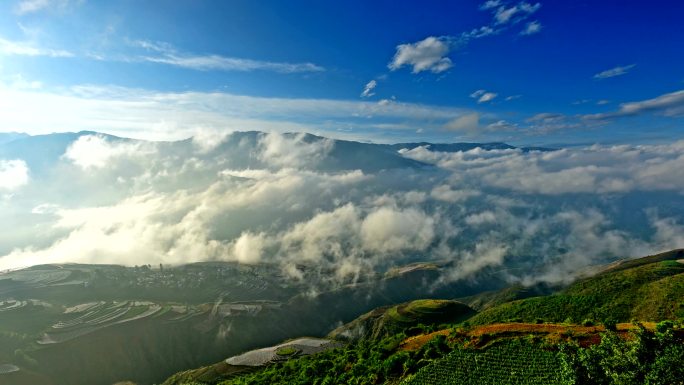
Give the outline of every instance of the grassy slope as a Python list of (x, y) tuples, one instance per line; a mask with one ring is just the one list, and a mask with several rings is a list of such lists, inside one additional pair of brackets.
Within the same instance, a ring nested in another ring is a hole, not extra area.
[[(450, 380), (442, 383), (466, 383), (474, 375), (482, 379), (492, 374), (491, 381), (481, 383), (501, 383), (502, 373), (518, 370), (526, 371), (525, 364), (534, 363), (534, 370), (542, 369), (539, 377), (528, 383), (555, 383), (555, 378), (543, 378), (545, 365), (555, 365), (545, 351), (538, 347), (520, 346), (516, 349), (507, 348), (523, 336), (535, 336), (528, 344), (540, 342), (554, 344), (571, 339), (583, 345), (597, 343), (604, 328), (591, 326), (539, 324), (534, 322), (563, 322), (569, 318), (576, 323), (589, 319), (600, 321), (606, 319), (627, 322), (633, 319), (644, 321), (684, 318), (684, 264), (677, 262), (684, 257), (684, 251), (676, 250), (672, 252), (611, 264), (594, 276), (582, 278), (557, 294), (527, 298), (531, 294), (540, 292), (517, 287), (462, 299), (469, 304), (483, 310), (468, 320), (470, 324), (483, 326), (467, 327), (460, 332), (449, 329), (396, 341), (397, 334), (419, 323), (432, 324), (461, 322), (475, 312), (471, 308), (458, 301), (420, 300), (376, 309), (332, 332), (330, 336), (340, 336), (355, 329), (366, 331), (361, 346), (369, 344), (384, 352), (383, 357), (394, 354), (419, 354), (434, 337), (442, 336), (461, 344), (483, 350), (479, 352), (469, 351), (459, 353), (448, 359), (432, 361), (410, 384), (430, 383), (431, 375), (442, 370)], [(269, 378), (288, 383), (298, 376), (309, 382), (318, 376), (307, 376), (307, 366), (330, 363), (336, 359), (332, 352), (320, 357), (312, 356), (302, 361), (295, 359), (268, 376), (261, 378), (259, 373), (245, 377), (245, 383), (254, 383), (260, 379)], [(470, 362), (476, 357), (471, 354), (479, 354), (477, 366), (482, 368), (503, 367), (502, 372), (478, 373), (466, 370), (457, 375), (441, 367), (450, 368), (457, 363)], [(345, 372), (352, 371), (368, 358), (343, 363)], [(624, 335), (633, 325), (622, 323), (617, 329)], [(494, 348), (489, 356), (482, 353), (499, 344), (504, 348)], [(518, 323), (495, 324), (513, 320), (529, 322), (525, 324)], [(243, 383), (239, 375), (227, 383)], [(499, 361), (506, 355), (510, 357), (509, 362), (502, 365)], [(495, 349), (505, 349), (504, 356)], [(647, 327), (651, 329), (656, 325), (651, 323)]]
[(581, 279), (558, 294), (513, 301), (486, 309), (471, 319), (473, 324), (485, 324), (511, 321), (534, 322), (539, 319), (549, 322), (562, 322), (568, 320), (578, 323), (586, 319), (601, 321), (608, 318), (624, 322), (634, 319), (646, 321), (657, 321), (684, 317), (684, 264), (675, 261), (681, 257), (680, 250), (614, 265), (593, 277)]
[(487, 291), (471, 296), (456, 299), (479, 312), (487, 309), (509, 302), (526, 298), (547, 295), (554, 291), (551, 287), (542, 284), (529, 287), (518, 284), (501, 290)]
[(399, 333), (419, 324), (428, 325), (438, 325), (442, 323), (455, 323), (466, 319), (475, 313), (469, 306), (457, 301), (445, 300), (423, 299), (409, 302), (393, 306), (376, 309), (337, 329), (330, 333), (329, 337), (350, 339), (367, 338), (376, 340), (391, 335)]

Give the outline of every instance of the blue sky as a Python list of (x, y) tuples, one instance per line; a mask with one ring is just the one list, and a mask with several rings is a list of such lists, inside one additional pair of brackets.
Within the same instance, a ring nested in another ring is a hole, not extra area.
[(201, 133), (238, 130), (307, 131), (334, 137), (385, 142), (414, 141), (504, 141), (516, 144), (662, 143), (684, 138), (684, 23), (680, 22), (684, 4), (668, 1), (637, 2), (481, 1), (348, 1), (343, 3), (314, 1), (181, 1), (17, 0), (0, 3), (0, 131), (48, 132), (90, 130), (150, 139), (177, 139)]

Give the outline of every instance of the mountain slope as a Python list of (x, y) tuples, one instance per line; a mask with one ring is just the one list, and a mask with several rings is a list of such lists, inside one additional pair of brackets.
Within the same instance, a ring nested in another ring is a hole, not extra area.
[(628, 260), (607, 266), (597, 275), (581, 279), (555, 295), (530, 298), (505, 303), (483, 311), (470, 321), (477, 324), (485, 324), (495, 322), (515, 321), (533, 322), (538, 319), (551, 322), (581, 322), (586, 319), (595, 320), (613, 319), (617, 321), (628, 322), (632, 319), (647, 321), (657, 321), (684, 317), (684, 264), (680, 261), (684, 256), (684, 250), (676, 250), (633, 260)]
[(353, 340), (368, 339), (376, 340), (400, 333), (412, 327), (420, 325), (438, 325), (444, 323), (456, 323), (466, 319), (473, 315), (475, 311), (466, 305), (457, 301), (441, 300), (418, 300), (393, 306), (381, 307), (363, 315), (351, 322), (341, 326), (330, 333), (328, 337)]
[[(684, 338), (684, 331), (673, 322), (633, 324), (623, 323), (618, 325), (614, 334), (604, 334), (611, 326), (576, 325), (563, 323), (547, 323), (572, 317), (575, 323), (588, 319), (599, 321), (611, 319), (629, 321), (632, 317), (640, 321), (674, 319), (681, 325), (684, 305), (684, 249), (602, 266), (596, 275), (584, 277), (554, 294), (545, 295), (551, 288), (542, 286), (530, 288), (515, 286), (498, 291), (490, 291), (463, 299), (483, 311), (478, 314), (471, 308), (458, 301), (421, 300), (377, 308), (332, 331), (329, 336), (353, 341), (346, 348), (268, 366), (250, 374), (232, 374), (220, 385), (270, 383), (274, 384), (313, 383), (339, 384), (352, 383), (419, 384), (570, 384), (573, 378), (582, 378), (582, 367), (594, 365), (593, 361), (582, 361), (586, 356), (611, 354), (618, 358), (636, 349), (653, 349), (650, 358), (639, 361), (637, 370), (656, 378), (660, 373), (654, 359), (664, 362), (676, 361), (681, 354), (675, 348)], [(433, 323), (450, 322), (452, 327), (407, 338), (405, 333), (420, 322)], [(495, 323), (519, 318), (528, 323)], [(577, 356), (577, 349), (586, 349), (586, 355)], [(216, 379), (201, 383), (215, 384)]]

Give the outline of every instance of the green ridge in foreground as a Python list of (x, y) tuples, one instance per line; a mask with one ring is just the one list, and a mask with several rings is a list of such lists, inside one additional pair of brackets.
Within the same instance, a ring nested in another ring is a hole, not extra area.
[(486, 309), (469, 320), (473, 324), (481, 325), (502, 322), (534, 322), (539, 319), (548, 322), (560, 322), (579, 323), (585, 320), (600, 321), (607, 319), (613, 319), (619, 322), (629, 322), (634, 319), (655, 322), (684, 318), (684, 264), (680, 262), (684, 254), (683, 249), (621, 263), (596, 275), (579, 280), (557, 294), (513, 301)]
[(414, 375), (403, 381), (401, 385), (507, 385), (511, 384), (528, 385), (559, 385), (563, 384), (559, 374), (561, 370), (561, 362), (556, 352), (546, 350), (529, 342), (522, 340), (512, 340), (502, 342), (483, 350), (463, 349), (456, 349), (444, 357), (421, 369)]

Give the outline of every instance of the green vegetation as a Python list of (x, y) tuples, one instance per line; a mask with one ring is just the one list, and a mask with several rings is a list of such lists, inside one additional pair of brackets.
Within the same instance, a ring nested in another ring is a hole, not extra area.
[[(612, 265), (596, 276), (582, 279), (553, 295), (526, 298), (530, 293), (542, 291), (514, 288), (463, 299), (483, 310), (478, 315), (469, 307), (457, 301), (419, 300), (374, 310), (335, 330), (331, 335), (356, 337), (348, 347), (272, 364), (252, 373), (241, 373), (217, 383), (224, 385), (269, 384), (378, 384), (425, 385), (450, 384), (637, 385), (684, 385), (684, 333), (681, 323), (663, 320), (682, 318), (684, 293), (684, 265), (673, 260), (682, 258), (678, 251)], [(630, 320), (661, 321), (653, 330), (640, 326), (630, 332), (616, 323)], [(452, 325), (448, 328), (429, 334), (441, 320)], [(491, 325), (506, 321), (526, 322), (525, 324)], [(550, 325), (546, 322), (564, 322), (569, 325)]]
[(410, 334), (414, 334), (428, 330), (442, 324), (460, 322), (475, 314), (474, 310), (460, 302), (451, 300), (421, 299), (393, 306), (376, 309), (341, 327), (331, 332), (329, 336), (335, 338), (342, 338), (354, 340), (362, 338), (368, 338), (377, 340), (406, 331)]
[[(397, 383), (405, 375), (416, 372), (419, 368), (427, 365), (450, 350), (443, 336), (426, 345), (418, 351), (412, 352), (398, 351), (394, 342), (396, 336), (378, 342), (364, 341), (348, 348), (331, 350), (318, 354), (271, 365), (258, 372), (234, 378), (218, 383), (222, 385), (270, 384), (364, 384)], [(387, 349), (388, 345), (395, 348)]]
[(405, 339), (406, 335), (398, 335), (378, 341), (364, 340), (348, 347), (274, 364), (252, 373), (238, 373), (228, 379), (207, 384), (233, 385), (264, 384), (341, 384), (462, 385), (505, 385), (510, 384), (533, 385), (577, 385), (581, 384), (604, 385), (680, 385), (684, 383), (684, 369), (681, 365), (684, 359), (684, 331), (670, 322), (660, 324), (655, 332), (641, 327), (629, 335), (607, 332), (601, 335), (600, 342), (584, 347), (573, 341), (548, 344), (536, 338), (499, 338), (479, 348), (442, 334), (436, 336), (417, 350), (404, 350), (395, 341)]
[(525, 340), (516, 339), (507, 341), (502, 341), (482, 350), (466, 349), (457, 348), (446, 356), (423, 368), (413, 376), (404, 381), (401, 385), (459, 385), (463, 384), (496, 385), (518, 384), (533, 385), (561, 385), (562, 383), (558, 370), (560, 366), (560, 360), (555, 351), (547, 350), (540, 346)]
[(602, 385), (684, 385), (684, 350), (682, 330), (675, 330), (671, 322), (659, 323), (656, 331), (651, 331), (642, 327), (629, 338), (623, 338), (612, 332), (605, 333), (599, 344), (586, 348), (581, 348), (573, 343), (561, 346), (562, 369), (565, 385), (585, 384)]
[(562, 322), (567, 321), (578, 323), (584, 320), (601, 321), (610, 318), (620, 322), (628, 322), (634, 319), (646, 321), (658, 321), (684, 317), (684, 264), (662, 258), (679, 258), (678, 252), (665, 254), (623, 263), (592, 277), (579, 280), (560, 293), (548, 296), (523, 299), (502, 304), (483, 311), (469, 321), (475, 324), (487, 324), (495, 322), (508, 322), (512, 321), (533, 322), (538, 318), (548, 322)]
[[(161, 269), (74, 265), (55, 267), (45, 266), (7, 274), (0, 284), (4, 297), (0, 315), (0, 362), (17, 366), (21, 369), (0, 379), (10, 383), (58, 385), (80, 383), (108, 385), (124, 378), (139, 384), (159, 383), (180, 368), (194, 368), (169, 377), (164, 385), (196, 384), (348, 384), (451, 383), (554, 383), (560, 379), (543, 375), (563, 371), (562, 385), (587, 383), (583, 373), (633, 372), (638, 380), (619, 382), (612, 377), (598, 384), (638, 383), (675, 384), (679, 372), (667, 369), (682, 363), (681, 319), (684, 315), (684, 268), (678, 251), (612, 265), (595, 276), (582, 279), (549, 296), (550, 287), (515, 287), (456, 300), (431, 299), (411, 300), (422, 293), (416, 286), (437, 277), (437, 272), (412, 270), (395, 275), (390, 282), (366, 283), (320, 294), (315, 298), (291, 294), (299, 290), (295, 285), (285, 289), (269, 266), (245, 267), (229, 264), (205, 264)], [(320, 353), (298, 347), (281, 347), (261, 363), (228, 365), (225, 358), (303, 335), (325, 336), (332, 324), (376, 308), (331, 332), (330, 336), (350, 342), (346, 347)], [(645, 321), (676, 320), (672, 323), (646, 324), (651, 330), (629, 338), (625, 323), (634, 319)], [(187, 300), (161, 301), (172, 296), (169, 287), (180, 288)], [(438, 294), (442, 298), (463, 293), (456, 287), (450, 294)], [(504, 379), (506, 373), (522, 372), (526, 375)], [(601, 341), (603, 329), (615, 331)], [(634, 368), (635, 361), (644, 362), (643, 367)], [(438, 376), (439, 372), (449, 373), (449, 378)], [(470, 369), (486, 367), (486, 372)]]
[(286, 346), (278, 349), (274, 352), (279, 356), (288, 357), (288, 356), (292, 356), (298, 353), (300, 351), (299, 350), (291, 346)]

